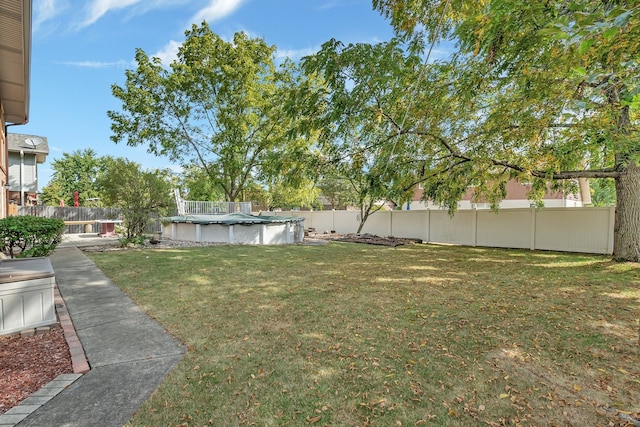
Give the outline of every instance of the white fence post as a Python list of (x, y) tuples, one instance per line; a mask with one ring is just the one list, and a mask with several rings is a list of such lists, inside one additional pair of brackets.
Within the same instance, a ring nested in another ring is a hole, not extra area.
[(472, 225), (471, 229), (472, 235), (472, 245), (473, 247), (477, 246), (477, 240), (478, 232), (477, 234), (478, 216), (478, 211), (475, 207), (473, 210)]
[(533, 207), (530, 207), (531, 216), (530, 233), (530, 250), (535, 250), (536, 246), (535, 238), (536, 232), (536, 226), (537, 216), (536, 214), (537, 208), (532, 206)]
[(614, 206), (610, 206), (609, 209), (609, 229), (608, 246), (607, 244), (608, 249), (608, 253), (613, 253), (614, 247), (614, 240), (615, 218), (615, 211), (616, 207)]
[(330, 231), (336, 229), (335, 224), (335, 212), (336, 212), (334, 208), (332, 211), (332, 227)]

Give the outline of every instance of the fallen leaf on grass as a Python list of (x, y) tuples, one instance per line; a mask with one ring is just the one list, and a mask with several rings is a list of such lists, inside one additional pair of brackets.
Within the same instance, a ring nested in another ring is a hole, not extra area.
[(306, 420), (309, 424), (317, 423), (321, 418), (321, 416), (317, 416), (315, 417), (307, 417)]

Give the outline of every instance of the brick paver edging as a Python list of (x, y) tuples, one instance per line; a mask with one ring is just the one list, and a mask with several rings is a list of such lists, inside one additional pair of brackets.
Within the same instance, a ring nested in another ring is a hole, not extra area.
[(64, 303), (64, 301), (56, 285), (54, 288), (54, 302), (59, 321), (63, 329), (65, 338), (68, 344), (74, 373), (70, 374), (61, 374), (25, 399), (18, 405), (10, 409), (5, 413), (0, 415), (0, 427), (13, 427), (19, 423), (69, 386), (90, 369), (84, 350), (75, 330), (73, 323)]
[(35, 411), (61, 392), (83, 375), (76, 372), (72, 374), (61, 374), (25, 399), (18, 405), (10, 409), (0, 416), (0, 427), (12, 427), (21, 422)]
[(61, 326), (63, 329), (65, 338), (68, 344), (74, 373), (79, 374), (87, 373), (90, 369), (83, 347), (78, 337), (74, 326), (66, 306), (57, 286), (57, 284), (54, 290), (54, 301), (56, 309)]

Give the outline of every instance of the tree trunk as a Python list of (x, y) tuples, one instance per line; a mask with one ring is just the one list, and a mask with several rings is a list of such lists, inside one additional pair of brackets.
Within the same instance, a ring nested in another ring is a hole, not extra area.
[(360, 219), (358, 228), (356, 232), (356, 234), (360, 234), (362, 230), (369, 215), (369, 211), (370, 210), (361, 208), (360, 213), (361, 211), (359, 218)]
[(578, 178), (581, 200), (582, 200), (583, 206), (592, 206), (592, 202), (589, 181), (585, 178)]
[(640, 262), (640, 165), (630, 160), (625, 168), (615, 180), (617, 203), (615, 218), (613, 259), (617, 261), (623, 261)]
[(371, 213), (372, 203), (370, 203), (366, 206), (364, 206), (364, 202), (360, 202), (360, 206), (359, 225), (356, 234), (360, 234), (367, 220)]

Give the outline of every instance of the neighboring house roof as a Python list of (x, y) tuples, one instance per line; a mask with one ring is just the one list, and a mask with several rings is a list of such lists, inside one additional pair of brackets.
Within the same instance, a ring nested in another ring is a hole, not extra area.
[(8, 145), (8, 153), (18, 153), (22, 151), (25, 153), (35, 154), (37, 163), (44, 163), (49, 152), (48, 142), (46, 137), (31, 135), (12, 133), (7, 133)]
[[(507, 182), (506, 189), (506, 196), (503, 200), (527, 200), (529, 191), (531, 190), (531, 184), (524, 184), (512, 179)], [(552, 190), (549, 188), (546, 192), (543, 198), (545, 200), (574, 200), (581, 201), (582, 199), (579, 191), (577, 194), (567, 193), (557, 190)], [(483, 199), (475, 200), (473, 196), (473, 187), (469, 187), (466, 193), (462, 196), (461, 200), (482, 203), (486, 200)], [(423, 190), (419, 188), (415, 189), (412, 201), (418, 201), (422, 200)]]
[(24, 124), (28, 121), (29, 112), (30, 74), (31, 50), (32, 0), (0, 0), (0, 102), (4, 108), (5, 122), (17, 124)]
[[(507, 182), (506, 187), (506, 196), (504, 200), (528, 200), (528, 194), (531, 190), (532, 186), (531, 184), (524, 184), (512, 179)], [(564, 199), (581, 201), (581, 196), (579, 191), (575, 194), (552, 189), (548, 187), (543, 198), (545, 200), (560, 200)], [(473, 186), (467, 190), (466, 195), (463, 195), (462, 200), (468, 200), (474, 202), (483, 203), (487, 200), (482, 199), (478, 200), (475, 199), (473, 193)]]

